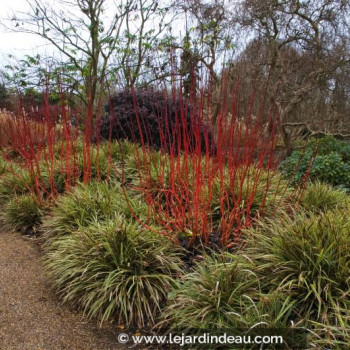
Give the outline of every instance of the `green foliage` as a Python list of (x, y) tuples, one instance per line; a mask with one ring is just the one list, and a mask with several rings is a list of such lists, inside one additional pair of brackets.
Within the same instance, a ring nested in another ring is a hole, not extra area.
[(0, 204), (5, 202), (13, 196), (11, 195), (18, 194), (35, 193), (43, 197), (47, 198), (53, 193), (54, 189), (60, 193), (64, 193), (67, 175), (58, 163), (54, 164), (51, 175), (50, 165), (43, 161), (39, 162), (39, 172), (36, 168), (31, 172), (23, 165), (21, 169), (18, 164), (6, 162), (2, 163), (0, 158), (0, 175), (2, 175), (0, 179)]
[(213, 330), (221, 328), (239, 327), (244, 325), (244, 316), (247, 305), (250, 304), (251, 297), (257, 296), (257, 290), (258, 282), (255, 278), (251, 278), (253, 273), (242, 268), (237, 257), (229, 255), (206, 256), (204, 260), (198, 263), (194, 271), (184, 276), (183, 283), (179, 283), (177, 287), (169, 296), (169, 304), (164, 314), (165, 320), (170, 323), (172, 327), (180, 329), (187, 329), (185, 328)]
[[(271, 217), (281, 208), (285, 205), (286, 201), (290, 196), (291, 192), (287, 182), (282, 178), (280, 174), (272, 170), (268, 171), (262, 169), (258, 169), (253, 166), (248, 169), (243, 168), (237, 171), (237, 174), (234, 179), (234, 183), (230, 182), (230, 178), (228, 174), (224, 174), (223, 184), (224, 190), (226, 194), (224, 202), (227, 207), (227, 212), (231, 212), (233, 208), (244, 213), (244, 218), (251, 217), (253, 218), (262, 213), (264, 216)], [(215, 221), (219, 220), (222, 215), (221, 210), (223, 195), (223, 191), (219, 176), (214, 180), (213, 191), (213, 197), (211, 207), (214, 220), (214, 226), (216, 226)], [(239, 203), (237, 208), (235, 202)]]
[[(107, 155), (103, 150), (100, 150), (95, 147), (91, 147), (90, 152), (90, 178), (98, 180), (106, 180), (110, 174), (113, 174), (112, 169), (110, 166)], [(84, 158), (81, 152), (78, 159), (80, 174), (80, 180), (83, 180), (84, 168), (86, 169), (87, 165), (88, 164), (84, 164)]]
[(341, 157), (344, 162), (350, 162), (350, 142), (348, 141), (339, 140), (332, 136), (326, 136), (319, 139), (311, 139), (307, 146), (308, 149), (313, 150), (317, 150), (317, 153), (321, 155), (326, 155), (332, 153), (338, 153)]
[(245, 328), (253, 327), (257, 329), (262, 328), (275, 328), (279, 329), (297, 327), (300, 323), (295, 318), (293, 314), (297, 305), (289, 296), (285, 296), (275, 291), (270, 291), (266, 294), (261, 293), (257, 300), (250, 299), (250, 305), (248, 302), (244, 317), (244, 322)]
[[(81, 140), (78, 140), (74, 143), (72, 153), (75, 155), (70, 155), (64, 160), (60, 154), (62, 145), (56, 144), (54, 148), (55, 160), (52, 166), (51, 162), (43, 161), (40, 164), (41, 179), (44, 186), (52, 192), (55, 190), (59, 193), (64, 193), (68, 179), (70, 185), (75, 185), (75, 183), (84, 179), (84, 171), (87, 171), (87, 159), (84, 160), (83, 151), (84, 153), (84, 146)], [(103, 145), (98, 149), (93, 145), (90, 149), (90, 160), (89, 177), (91, 181), (98, 180), (103, 181), (109, 179), (114, 179), (118, 178), (118, 174), (115, 163), (116, 162), (110, 161), (107, 151), (107, 147)], [(53, 166), (52, 170), (49, 169)]]
[(91, 317), (97, 316), (101, 321), (115, 319), (121, 324), (133, 324), (143, 328), (146, 324), (153, 324), (160, 310), (169, 290), (174, 283), (174, 277), (181, 273), (181, 262), (179, 253), (168, 240), (152, 232), (140, 229), (138, 225), (127, 220), (120, 216), (116, 216), (112, 219), (102, 224), (97, 222), (88, 227), (82, 227), (68, 235), (62, 235), (51, 238), (47, 245), (46, 265), (54, 285), (65, 301), (69, 301), (82, 308)]
[(34, 188), (35, 183), (34, 180), (27, 170), (20, 170), (16, 172), (12, 171), (6, 173), (1, 176), (0, 181), (0, 205), (2, 205), (8, 201), (14, 195), (18, 195), (25, 194), (29, 193), (32, 188)]
[(59, 164), (54, 164), (51, 175), (50, 165), (43, 161), (39, 163), (39, 172), (37, 168), (31, 172), (24, 166), (21, 170), (17, 165), (7, 166), (7, 170), (0, 180), (0, 203), (4, 202), (14, 194), (22, 194), (31, 192), (40, 193), (41, 196), (46, 197), (53, 193), (54, 189), (60, 193), (63, 193), (65, 189), (66, 175)]
[(313, 180), (317, 180), (325, 182), (335, 186), (342, 186), (350, 188), (350, 164), (348, 164), (343, 161), (338, 153), (331, 153), (327, 155), (318, 155), (314, 156), (310, 151), (303, 152), (299, 151), (295, 151), (292, 155), (283, 161), (280, 166), (281, 171), (290, 179), (292, 184), (298, 184), (306, 179)]
[(7, 162), (0, 156), (0, 176), (6, 173), (8, 169), (9, 166)]
[[(118, 140), (120, 141), (105, 142), (100, 145), (101, 149), (106, 154), (110, 155), (111, 158), (120, 165), (123, 161), (130, 156), (136, 155), (135, 154), (139, 146), (129, 141), (125, 140)], [(138, 150), (141, 151), (141, 149)]]
[[(95, 145), (91, 145), (90, 149), (89, 170), (89, 178), (92, 180), (99, 180), (116, 179), (120, 176), (117, 167), (117, 163), (113, 157), (116, 153), (114, 144), (103, 144), (98, 147)], [(74, 144), (72, 152), (74, 152), (75, 157), (71, 156), (68, 159), (68, 163), (71, 169), (70, 169), (72, 173), (77, 180), (83, 181), (85, 172), (87, 171), (88, 156), (84, 160), (84, 145), (80, 139)], [(55, 177), (57, 180), (59, 185), (63, 183), (67, 177), (65, 166), (66, 165), (60, 166), (58, 160), (61, 158), (59, 154), (60, 150), (60, 146), (58, 144), (55, 149), (55, 154), (57, 158), (55, 165)], [(59, 190), (62, 186), (58, 186)]]
[(350, 144), (331, 137), (326, 137), (321, 139), (313, 139), (303, 151), (298, 150), (293, 152), (293, 154), (282, 162), (280, 166), (281, 171), (289, 178), (292, 184), (297, 184), (307, 178), (313, 181), (317, 180), (328, 183), (335, 186), (342, 186), (350, 189)]
[(312, 156), (312, 152), (305, 152), (297, 150), (295, 151), (280, 164), (280, 170), (286, 178), (288, 178), (293, 185), (300, 183), (306, 178), (308, 170), (311, 166)]
[[(259, 281), (242, 256), (229, 253), (212, 253), (205, 256), (203, 261), (198, 262), (193, 272), (186, 274), (169, 295), (168, 304), (162, 315), (162, 320), (160, 325), (167, 326), (169, 331), (182, 333), (190, 330), (192, 336), (197, 329), (197, 334), (209, 331), (212, 335), (230, 331), (241, 328), (250, 330), (249, 335), (262, 328), (290, 328), (296, 326), (296, 322), (292, 323), (291, 316), (295, 306), (289, 297), (283, 297), (274, 291), (262, 295)], [(226, 349), (222, 344), (220, 348)]]
[(312, 183), (307, 186), (301, 198), (300, 204), (305, 210), (310, 211), (324, 211), (329, 209), (333, 209), (337, 207), (350, 208), (350, 198), (346, 192), (341, 189), (335, 188), (327, 184), (317, 181), (314, 183)]
[[(95, 221), (103, 221), (114, 218), (116, 214), (122, 214), (131, 220), (133, 216), (123, 192), (119, 185), (110, 185), (105, 182), (92, 182), (87, 185), (80, 184), (71, 191), (58, 199), (50, 215), (45, 218), (43, 226), (45, 232), (50, 235), (55, 234), (66, 234), (78, 229), (80, 227), (85, 227)], [(141, 219), (147, 214), (147, 209), (143, 203), (136, 199), (129, 198), (129, 202), (130, 206)]]
[(9, 202), (4, 206), (3, 211), (1, 215), (1, 219), (6, 228), (15, 231), (19, 231), (23, 233), (29, 233), (35, 232), (38, 227), (41, 223), (42, 218), (46, 208), (45, 204), (38, 201), (38, 199), (34, 196), (29, 194), (27, 195), (22, 195), (11, 198)]
[(350, 164), (346, 163), (342, 160), (341, 155), (337, 153), (331, 153), (328, 155), (318, 155), (312, 163), (312, 167), (310, 173), (310, 179), (313, 180), (319, 179), (321, 181), (327, 182), (333, 185), (338, 186), (342, 185), (350, 189)]
[(39, 164), (40, 175), (39, 171), (35, 170), (35, 175), (41, 188), (41, 191), (45, 197), (57, 191), (59, 193), (64, 193), (66, 185), (67, 175), (63, 166), (62, 166), (57, 162), (52, 165), (53, 168), (51, 170), (51, 164), (42, 160)]
[(263, 223), (248, 232), (248, 247), (246, 251), (252, 262), (252, 266), (265, 290), (275, 290), (295, 302), (297, 318), (327, 326), (340, 327), (349, 327), (350, 315), (350, 301), (348, 297), (350, 292), (350, 223), (347, 210), (326, 211), (320, 215), (312, 214), (297, 214), (291, 219), (285, 215), (279, 221)]
[(137, 160), (138, 155), (142, 160), (142, 152), (141, 148), (137, 145), (129, 141), (125, 140), (120, 140), (118, 141), (106, 142), (101, 145), (101, 152), (105, 152), (104, 153), (108, 160), (109, 156), (115, 164), (114, 168), (111, 172), (111, 176), (124, 182), (129, 182), (136, 179), (138, 174), (139, 169), (142, 167), (142, 161)]

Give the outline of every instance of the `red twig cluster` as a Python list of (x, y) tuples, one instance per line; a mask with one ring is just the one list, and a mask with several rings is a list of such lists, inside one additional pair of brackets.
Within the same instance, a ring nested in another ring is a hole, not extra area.
[(169, 95), (165, 92), (167, 98), (174, 100), (172, 106), (178, 106), (173, 119), (169, 118), (171, 111), (167, 109), (154, 111), (159, 122), (160, 152), (155, 152), (152, 148), (152, 143), (159, 144), (159, 140), (152, 140), (155, 136), (144, 123), (145, 117), (134, 99), (138, 129), (140, 137), (141, 148), (134, 154), (137, 160), (139, 180), (136, 187), (143, 195), (157, 223), (164, 229), (164, 233), (185, 239), (189, 246), (199, 239), (205, 243), (213, 241), (224, 246), (228, 246), (240, 243), (243, 228), (249, 226), (253, 219), (263, 214), (268, 201), (269, 210), (276, 209), (287, 193), (286, 184), (276, 171), (280, 157), (276, 150), (276, 144), (279, 134), (279, 119), (271, 110), (267, 115), (262, 108), (257, 116), (253, 115), (253, 98), (247, 114), (243, 116), (238, 113), (239, 108), (235, 90), (229, 98), (221, 98), (215, 111), (211, 107), (214, 101), (208, 101), (208, 96), (205, 92), (187, 99), (182, 97), (179, 89)]
[[(135, 125), (128, 134), (142, 146), (136, 147), (134, 156), (138, 174), (138, 181), (131, 183), (133, 187), (141, 192), (153, 219), (162, 227), (162, 232), (192, 245), (199, 240), (204, 243), (213, 242), (226, 247), (241, 243), (242, 229), (251, 225), (253, 220), (268, 211), (274, 211), (287, 195), (286, 184), (276, 171), (280, 156), (276, 150), (276, 145), (279, 135), (279, 117), (271, 110), (267, 112), (264, 106), (259, 107), (253, 97), (242, 115), (236, 86), (231, 92), (224, 84), (217, 98), (204, 89), (185, 98), (181, 93), (181, 86), (170, 91), (164, 90), (164, 99), (168, 102), (153, 110), (158, 130), (151, 130), (143, 110), (138, 104), (135, 90), (133, 95), (136, 123), (126, 123), (125, 128)], [(98, 158), (99, 150), (99, 131), (95, 129), (93, 107), (89, 106), (84, 125), (82, 148), (77, 147), (79, 133), (78, 128), (71, 123), (74, 113), (65, 106), (63, 93), (55, 114), (45, 95), (41, 106), (29, 115), (21, 108), (22, 113), (15, 117), (8, 117), (1, 128), (7, 131), (3, 146), (8, 146), (20, 155), (33, 180), (33, 189), (39, 198), (55, 195), (63, 189), (57, 187), (58, 178), (63, 178), (65, 190), (78, 180), (90, 182), (92, 169), (91, 161), (92, 139), (94, 135)], [(112, 159), (108, 154), (110, 172)], [(78, 164), (78, 158), (82, 156), (83, 163)]]

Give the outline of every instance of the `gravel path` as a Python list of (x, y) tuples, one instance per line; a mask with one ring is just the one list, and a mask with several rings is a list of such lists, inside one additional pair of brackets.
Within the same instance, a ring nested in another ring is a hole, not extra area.
[(110, 324), (99, 330), (95, 322), (86, 320), (82, 315), (60, 304), (50, 291), (44, 277), (43, 268), (40, 262), (40, 251), (34, 244), (14, 233), (0, 233), (0, 350), (117, 350), (126, 349), (116, 342), (117, 334)]

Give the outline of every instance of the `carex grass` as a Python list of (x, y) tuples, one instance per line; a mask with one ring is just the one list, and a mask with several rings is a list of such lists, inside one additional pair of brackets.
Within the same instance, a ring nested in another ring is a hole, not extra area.
[[(247, 245), (245, 253), (249, 258), (251, 269), (255, 270), (264, 291), (276, 290), (281, 295), (295, 303), (294, 318), (298, 320), (303, 320), (304, 326), (309, 328), (318, 339), (318, 345), (323, 342), (323, 346), (338, 344), (344, 344), (349, 341), (350, 307), (349, 301), (350, 287), (349, 273), (350, 263), (350, 250), (349, 239), (350, 229), (348, 217), (348, 209), (338, 208), (331, 210), (326, 210), (322, 212), (294, 213), (293, 218), (283, 215), (279, 220), (263, 222), (247, 231)], [(328, 330), (329, 337), (325, 337), (323, 330)]]
[(102, 321), (116, 319), (120, 325), (144, 327), (153, 325), (164, 304), (168, 292), (175, 283), (175, 278), (180, 276), (183, 270), (179, 248), (164, 237), (160, 237), (157, 233), (141, 229), (138, 224), (125, 218), (121, 215), (117, 215), (112, 219), (101, 222), (97, 221), (91, 223), (87, 226), (82, 226), (68, 235), (52, 236), (46, 244), (46, 267), (53, 284), (61, 295), (63, 300), (74, 304), (83, 310), (89, 316), (98, 318)]

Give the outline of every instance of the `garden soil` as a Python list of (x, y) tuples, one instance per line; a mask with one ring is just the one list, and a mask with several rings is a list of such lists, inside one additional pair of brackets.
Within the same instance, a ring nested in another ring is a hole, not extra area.
[(96, 322), (87, 320), (79, 313), (61, 304), (58, 299), (50, 290), (45, 277), (41, 260), (41, 255), (39, 246), (29, 238), (24, 238), (16, 233), (0, 233), (0, 350), (118, 350), (127, 349), (117, 343), (117, 329), (110, 324), (99, 328)]

